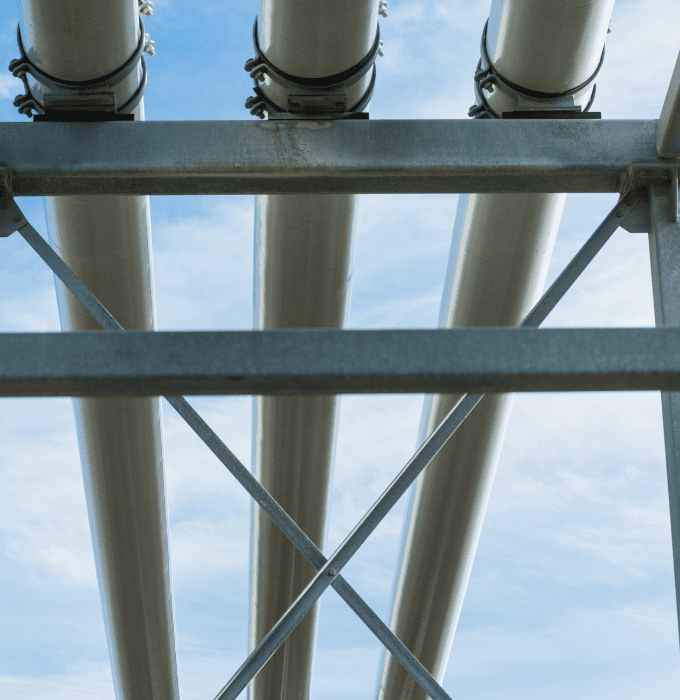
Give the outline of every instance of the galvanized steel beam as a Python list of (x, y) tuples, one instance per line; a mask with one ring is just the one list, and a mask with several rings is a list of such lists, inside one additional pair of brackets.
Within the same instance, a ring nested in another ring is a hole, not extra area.
[(136, 194), (418, 193), (553, 192), (615, 192), (631, 162), (657, 161), (656, 120), (383, 120), (349, 120), (332, 122), (205, 121), (66, 124), (62, 123), (0, 123), (0, 161), (7, 164), (14, 196), (117, 193)]
[[(680, 326), (680, 291), (678, 284), (680, 277), (680, 225), (677, 208), (677, 193), (673, 194), (668, 186), (652, 185), (650, 189), (650, 213), (651, 225), (649, 235), (652, 280), (656, 325), (663, 328)], [(671, 391), (669, 386), (661, 395), (666, 457), (671, 530), (677, 607), (680, 621), (680, 394)]]
[(659, 156), (667, 158), (677, 158), (680, 154), (680, 54), (679, 54), (671, 79), (668, 90), (657, 125), (657, 143)]
[(0, 396), (108, 396), (273, 394), (282, 395), (356, 393), (568, 391), (680, 390), (680, 328), (550, 329), (471, 329), (397, 330), (380, 331), (306, 330), (210, 332), (44, 333), (6, 333), (0, 335)]

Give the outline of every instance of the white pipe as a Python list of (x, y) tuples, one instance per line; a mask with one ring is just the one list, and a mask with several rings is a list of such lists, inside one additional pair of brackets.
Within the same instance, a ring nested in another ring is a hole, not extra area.
[[(417, 481), (405, 524), (393, 598), (391, 628), (436, 679), (442, 681), (470, 573), (510, 406), (511, 395), (487, 396)], [(460, 199), (439, 325), (449, 327), (517, 325), (541, 291), (565, 198), (562, 194), (470, 195)], [(548, 3), (543, 0), (493, 0), (487, 37), (487, 51), (497, 70), (510, 81), (526, 88), (543, 92), (561, 92), (584, 83), (599, 62), (614, 0), (583, 0), (567, 3)], [(390, 655), (384, 655), (377, 692), (379, 700), (424, 700), (426, 695)], [(441, 421), (459, 397), (439, 394), (426, 401), (422, 421), (421, 440)], [(496, 113), (516, 106), (497, 88), (485, 96)], [(591, 90), (580, 96), (580, 104), (586, 104)]]
[[(116, 695), (119, 700), (179, 700), (176, 669), (162, 457), (160, 406), (156, 398), (74, 399), (74, 405), (91, 530)], [(152, 330), (154, 325), (148, 198), (131, 196), (74, 196), (47, 198), (46, 211), (51, 243), (103, 304), (126, 329)], [(139, 40), (139, 20), (136, 0), (79, 2), (75, 0), (21, 0), (21, 35), (28, 54), (46, 73), (63, 80), (89, 80), (117, 70), (132, 54)], [(62, 327), (66, 330), (99, 330), (97, 325), (59, 282), (57, 288)], [(133, 94), (142, 76), (140, 67), (114, 88), (119, 106)], [(136, 109), (136, 119), (143, 118), (143, 103)]]
[[(349, 309), (356, 196), (342, 195), (281, 195), (256, 198), (255, 288), (255, 327), (262, 329), (306, 327), (343, 327)], [(339, 400), (335, 396), (304, 398), (258, 397), (254, 403), (253, 457), (255, 473), (278, 502), (322, 550), (325, 545)], [(378, 0), (349, 0), (338, 4), (329, 0), (261, 0), (258, 24), (260, 48), (278, 69), (298, 77), (323, 77), (339, 73), (358, 63), (370, 50), (376, 36)], [(315, 570), (256, 506), (252, 512), (250, 648), (254, 648), (309, 582)], [(318, 609), (316, 605), (248, 687), (251, 700), (305, 700), (309, 694)], [(268, 79), (262, 87), (268, 97), (285, 109), (287, 105), (285, 90)], [(348, 91), (348, 106), (354, 105), (368, 88), (370, 73)]]

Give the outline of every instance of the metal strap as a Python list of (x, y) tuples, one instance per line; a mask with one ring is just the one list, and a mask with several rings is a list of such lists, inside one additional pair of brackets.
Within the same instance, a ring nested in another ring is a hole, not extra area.
[(30, 117), (32, 110), (39, 114), (44, 114), (44, 108), (30, 90), (28, 79), (29, 74), (47, 88), (75, 92), (88, 92), (107, 91), (113, 86), (121, 82), (131, 74), (139, 62), (141, 62), (142, 74), (140, 85), (130, 99), (117, 109), (117, 113), (130, 113), (140, 101), (145, 91), (147, 80), (146, 62), (143, 56), (146, 42), (144, 24), (140, 14), (139, 19), (140, 38), (136, 49), (127, 61), (118, 69), (102, 77), (81, 81), (69, 81), (56, 78), (44, 72), (29, 59), (22, 41), (20, 24), (17, 28), (17, 42), (20, 54), (20, 58), (12, 60), (8, 67), (14, 76), (22, 80), (26, 94), (17, 96), (13, 103), (20, 113)]
[[(357, 103), (349, 109), (344, 108), (330, 113), (331, 118), (347, 118), (362, 111), (370, 101), (375, 85), (376, 78), (375, 61), (381, 50), (380, 28), (378, 23), (374, 43), (365, 57), (354, 66), (344, 71), (327, 77), (313, 78), (294, 76), (279, 69), (266, 57), (259, 44), (258, 35), (258, 20), (256, 16), (253, 29), (253, 42), (255, 57), (248, 60), (244, 68), (254, 80), (255, 97), (249, 97), (245, 106), (255, 115), (264, 118), (264, 110), (270, 114), (293, 113), (298, 114), (295, 109), (285, 109), (268, 98), (259, 86), (266, 75), (273, 81), (285, 88), (295, 91), (297, 95), (321, 96), (327, 94), (345, 93), (346, 89), (357, 83), (373, 68), (373, 73), (369, 87)], [(299, 114), (305, 113), (301, 109)]]
[[(515, 83), (504, 77), (494, 66), (489, 56), (486, 44), (488, 25), (488, 19), (482, 34), (480, 50), (481, 56), (476, 69), (474, 78), (477, 103), (469, 108), (468, 116), (475, 118), (502, 118), (491, 107), (482, 91), (485, 89), (492, 93), (494, 86), (509, 94), (546, 102), (559, 100), (569, 96), (578, 94), (585, 90), (596, 78), (602, 67), (605, 56), (605, 51), (604, 47), (597, 67), (588, 79), (577, 86), (562, 92), (544, 92), (526, 88)], [(587, 112), (592, 105), (595, 97), (596, 88), (594, 85), (590, 99), (583, 111)]]

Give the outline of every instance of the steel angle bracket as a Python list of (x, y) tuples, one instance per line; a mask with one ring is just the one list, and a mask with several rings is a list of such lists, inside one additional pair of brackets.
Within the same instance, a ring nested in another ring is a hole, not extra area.
[(672, 161), (654, 161), (652, 162), (636, 162), (629, 165), (619, 184), (619, 192), (635, 191), (639, 192), (639, 200), (633, 209), (621, 225), (626, 231), (633, 233), (648, 233), (651, 229), (651, 222), (649, 190), (652, 184), (668, 188), (669, 196), (669, 222), (677, 221), (678, 199), (678, 170), (680, 163)]
[[(0, 237), (7, 237), (25, 226), (29, 223), (7, 188), (3, 187), (0, 191)], [(0, 175), (5, 175), (5, 182), (7, 182), (9, 175), (9, 170), (0, 163)]]

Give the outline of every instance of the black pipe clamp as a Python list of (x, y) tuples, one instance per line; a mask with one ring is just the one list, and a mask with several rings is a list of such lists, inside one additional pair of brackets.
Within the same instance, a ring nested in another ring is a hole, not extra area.
[[(245, 104), (250, 113), (264, 119), (264, 112), (268, 113), (269, 119), (289, 119), (312, 118), (333, 119), (368, 118), (368, 114), (362, 111), (370, 101), (374, 90), (376, 79), (375, 61), (381, 50), (380, 30), (378, 25), (375, 40), (368, 54), (356, 65), (338, 74), (321, 78), (306, 78), (293, 76), (282, 71), (272, 64), (260, 49), (257, 33), (258, 26), (256, 17), (253, 30), (253, 41), (255, 56), (246, 62), (245, 69), (254, 80), (253, 88), (255, 95), (248, 98)], [(289, 91), (285, 110), (266, 96), (259, 84), (266, 76)], [(348, 109), (346, 89), (361, 80), (372, 68), (372, 74), (370, 83), (365, 93), (355, 105)]]

